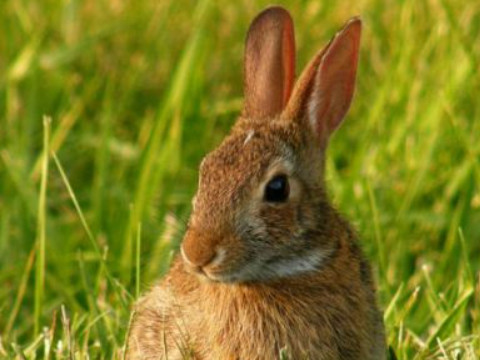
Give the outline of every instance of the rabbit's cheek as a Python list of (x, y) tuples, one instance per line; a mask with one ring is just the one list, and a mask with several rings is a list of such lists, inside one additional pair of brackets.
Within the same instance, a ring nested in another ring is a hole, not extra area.
[(295, 207), (290, 204), (283, 207), (267, 207), (262, 210), (261, 216), (264, 221), (267, 234), (268, 232), (268, 237), (280, 242), (284, 241), (288, 242), (291, 236), (296, 232), (297, 226), (297, 222), (296, 220), (297, 216)]

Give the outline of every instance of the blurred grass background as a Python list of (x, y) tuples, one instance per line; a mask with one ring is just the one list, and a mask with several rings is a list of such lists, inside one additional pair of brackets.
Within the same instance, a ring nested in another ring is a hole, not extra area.
[[(252, 18), (270, 2), (249, 0), (227, 2), (176, 0), (149, 1), (107, 0), (5, 0), (0, 6), (0, 357), (35, 358), (120, 358), (131, 306), (137, 295), (167, 270), (172, 251), (179, 242), (195, 189), (199, 160), (224, 137), (242, 107), (242, 64), (244, 35)], [(388, 334), (388, 342), (399, 359), (478, 359), (480, 355), (480, 74), (480, 2), (472, 0), (391, 0), (330, 1), (277, 1), (290, 9), (296, 24), (298, 59), (297, 73), (349, 17), (360, 14), (365, 22), (356, 97), (347, 120), (331, 142), (328, 164), (328, 186), (334, 203), (353, 221), (361, 235), (364, 248), (374, 265)]]

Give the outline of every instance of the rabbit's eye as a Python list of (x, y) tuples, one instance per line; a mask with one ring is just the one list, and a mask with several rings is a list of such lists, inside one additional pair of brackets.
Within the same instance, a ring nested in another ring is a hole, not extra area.
[(281, 202), (285, 202), (288, 198), (290, 190), (288, 180), (286, 175), (277, 175), (267, 183), (264, 196), (265, 201), (277, 203)]

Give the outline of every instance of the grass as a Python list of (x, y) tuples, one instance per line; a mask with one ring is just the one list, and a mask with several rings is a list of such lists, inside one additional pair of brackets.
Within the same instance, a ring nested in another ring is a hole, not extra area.
[[(186, 1), (42, 1), (8, 0), (0, 4), (0, 280), (0, 358), (121, 358), (133, 300), (167, 270), (173, 252), (179, 243), (196, 185), (196, 171), (201, 158), (223, 138), (241, 109), (243, 39), (250, 20), (269, 2), (246, 0), (240, 2)], [(399, 359), (478, 359), (480, 355), (480, 79), (480, 3), (471, 0), (337, 1), (283, 1), (295, 18), (299, 64), (298, 71), (350, 16), (360, 14), (365, 22), (356, 99), (348, 117), (331, 144), (327, 166), (329, 191), (337, 207), (353, 221), (362, 237), (362, 244), (375, 269), (390, 345)]]

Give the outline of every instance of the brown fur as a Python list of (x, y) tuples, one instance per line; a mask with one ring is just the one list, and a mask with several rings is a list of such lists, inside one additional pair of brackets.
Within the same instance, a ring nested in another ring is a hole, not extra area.
[[(293, 30), (288, 12), (278, 7), (267, 10), (253, 22), (247, 40), (246, 88), (263, 89), (262, 95), (255, 95), (248, 100), (244, 112), (230, 134), (221, 145), (204, 159), (200, 168), (200, 182), (188, 228), (182, 246), (183, 259), (177, 256), (168, 275), (137, 303), (135, 316), (128, 341), (127, 355), (131, 359), (276, 359), (282, 349), (293, 359), (385, 359), (384, 333), (381, 314), (377, 309), (370, 267), (363, 256), (353, 230), (329, 203), (323, 180), (324, 152), (329, 135), (339, 124), (348, 109), (353, 94), (361, 24), (357, 19), (350, 22), (305, 70), (291, 96), (292, 71), (283, 71), (292, 61)], [(287, 202), (269, 204), (263, 197), (265, 185), (277, 174), (286, 174), (291, 191)], [(260, 40), (265, 36), (274, 42), (275, 51), (265, 56), (257, 56), (265, 42)], [(271, 73), (263, 77), (250, 76), (259, 69)], [(275, 47), (276, 42), (290, 45)], [(250, 43), (263, 44), (249, 47)]]

